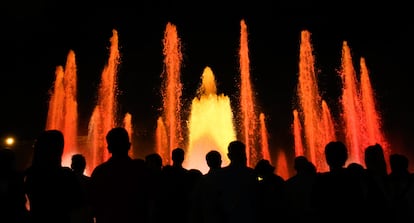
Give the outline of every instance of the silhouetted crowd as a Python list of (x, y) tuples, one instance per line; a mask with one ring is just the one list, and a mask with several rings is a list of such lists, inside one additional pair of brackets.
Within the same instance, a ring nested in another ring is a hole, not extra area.
[[(85, 176), (86, 160), (82, 154), (73, 154), (70, 167), (61, 166), (65, 138), (60, 130), (46, 130), (37, 137), (33, 146), (33, 155), (30, 167), (23, 171), (18, 171), (16, 167), (16, 158), (12, 149), (0, 148), (0, 223), (163, 223), (169, 222), (192, 223), (245, 223), (284, 222), (340, 222), (365, 221), (414, 222), (414, 176), (409, 170), (409, 160), (405, 155), (394, 153), (385, 158), (382, 146), (378, 144), (368, 146), (364, 151), (364, 164), (354, 163), (348, 164), (348, 149), (342, 141), (330, 141), (324, 148), (325, 160), (330, 170), (324, 172), (318, 172), (314, 164), (304, 156), (297, 156), (294, 160), (295, 175), (285, 179), (275, 173), (275, 167), (266, 159), (259, 160), (254, 167), (248, 167), (245, 144), (237, 140), (229, 143), (227, 155), (231, 163), (223, 167), (221, 154), (214, 148), (204, 156), (209, 169), (204, 175), (200, 170), (184, 168), (185, 152), (182, 148), (175, 148), (171, 154), (172, 164), (164, 165), (161, 156), (156, 153), (149, 154), (143, 159), (135, 159), (129, 156), (131, 144), (128, 132), (123, 127), (115, 127), (106, 134), (107, 149), (111, 155), (109, 159), (96, 167), (89, 176)], [(389, 172), (385, 159), (389, 158)]]

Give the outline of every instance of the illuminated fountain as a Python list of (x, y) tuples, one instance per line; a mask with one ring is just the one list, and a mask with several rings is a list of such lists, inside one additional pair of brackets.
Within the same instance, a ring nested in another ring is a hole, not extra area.
[[(173, 148), (180, 147), (186, 149), (186, 168), (198, 168), (205, 172), (206, 168), (204, 156), (208, 150), (215, 149), (219, 150), (222, 154), (224, 165), (228, 164), (226, 151), (228, 143), (237, 138), (236, 124), (233, 118), (233, 112), (228, 97), (221, 95), (216, 95), (215, 79), (211, 69), (207, 67), (202, 76), (202, 83), (190, 109), (191, 114), (188, 120), (188, 126), (182, 126), (182, 115), (180, 71), (182, 57), (180, 49), (180, 40), (175, 26), (168, 22), (164, 37), (164, 56), (165, 72), (162, 76), (163, 80), (162, 96), (163, 104), (162, 115), (158, 118), (155, 136), (155, 151), (161, 155), (165, 164), (171, 164), (170, 155)], [(67, 69), (70, 74), (63, 74), (63, 67), (58, 68), (55, 87), (50, 99), (49, 111), (47, 128), (54, 128), (62, 130), (65, 136), (67, 148), (64, 153), (64, 166), (69, 166), (70, 156), (75, 153), (83, 153), (87, 160), (87, 174), (91, 174), (92, 169), (109, 158), (105, 138), (106, 133), (115, 126), (123, 126), (129, 130), (131, 137), (132, 126), (130, 114), (126, 114), (122, 123), (118, 123), (117, 105), (117, 76), (120, 59), (117, 30), (113, 30), (113, 35), (110, 40), (111, 44), (108, 61), (101, 75), (101, 81), (97, 94), (97, 101), (89, 123), (87, 141), (82, 150), (75, 144), (78, 140), (76, 134), (69, 132), (68, 127), (77, 128), (77, 118), (69, 117), (69, 112), (68, 105), (73, 112), (77, 111), (76, 100), (72, 102), (66, 98), (76, 99), (76, 85), (63, 88), (63, 80), (68, 79), (65, 83), (76, 83), (76, 66), (73, 50), (68, 61)], [(253, 167), (258, 160), (263, 157), (271, 161), (268, 145), (268, 136), (265, 124), (265, 115), (261, 114), (260, 123), (256, 113), (250, 80), (246, 25), (242, 19), (241, 24), (240, 53), (240, 114), (242, 121), (239, 125), (242, 130), (239, 134), (244, 138), (240, 139), (246, 142), (249, 164)], [(220, 130), (207, 126), (208, 122), (201, 120), (216, 120), (215, 126), (220, 125), (227, 136), (217, 137)], [(58, 123), (69, 123), (59, 126), (50, 123), (57, 117), (66, 117)], [(207, 113), (197, 112), (201, 107), (205, 112), (210, 105), (213, 110)], [(188, 140), (185, 141), (184, 134), (186, 127)], [(201, 121), (206, 124), (193, 124)]]
[(69, 166), (71, 161), (71, 155), (78, 152), (77, 137), (78, 139), (78, 125), (73, 123), (78, 123), (77, 102), (77, 78), (76, 74), (77, 70), (76, 65), (75, 54), (72, 50), (68, 53), (65, 67), (61, 66), (57, 66), (55, 73), (55, 80), (53, 88), (50, 92), (49, 108), (46, 123), (46, 130), (51, 129), (57, 129), (61, 130), (65, 137), (65, 141), (64, 154), (62, 160), (62, 164), (65, 166)]
[[(336, 140), (335, 136), (335, 132), (330, 132), (331, 129), (324, 125), (327, 123), (331, 123), (333, 120), (323, 120), (323, 118), (329, 118), (329, 116), (323, 116), (322, 105), (324, 102), (319, 94), (319, 90), (315, 71), (313, 51), (310, 39), (310, 33), (304, 30), (301, 34), (300, 52), (299, 61), (299, 72), (297, 90), (299, 108), (294, 111), (294, 127), (299, 128), (302, 126), (303, 130), (304, 140), (301, 140), (302, 134), (295, 135), (295, 140), (296, 144), (299, 144), (304, 141), (304, 145), (296, 145), (297, 154), (302, 154), (307, 156), (309, 160), (313, 162), (317, 166), (318, 170), (327, 170), (327, 166), (323, 155), (324, 146), (330, 141)], [(294, 133), (300, 133), (300, 130), (296, 129), (295, 128)], [(303, 124), (296, 123), (300, 120), (300, 117)]]
[(182, 87), (180, 76), (182, 57), (180, 40), (177, 31), (176, 26), (170, 23), (167, 23), (163, 41), (164, 47), (164, 51), (163, 49), (165, 71), (161, 76), (163, 81), (162, 84), (161, 92), (163, 103), (162, 116), (158, 118), (156, 133), (156, 152), (160, 154), (163, 160), (163, 164), (172, 164), (170, 157), (172, 149), (179, 147), (185, 148), (184, 143), (182, 123), (181, 112), (182, 105), (181, 101)]
[(313, 51), (311, 43), (310, 32), (305, 30), (301, 32), (301, 37), (299, 67), (299, 77), (297, 90), (298, 100), (298, 108), (294, 109), (293, 113), (294, 121), (293, 126), (295, 150), (295, 155), (306, 155), (317, 167), (318, 171), (327, 171), (328, 169), (324, 156), (324, 147), (329, 141), (340, 140), (346, 144), (349, 150), (349, 157), (348, 162), (356, 162), (364, 165), (363, 153), (365, 148), (370, 145), (377, 143), (381, 144), (384, 148), (386, 157), (388, 157), (389, 151), (388, 145), (381, 130), (381, 120), (377, 111), (373, 92), (370, 82), (367, 68), (365, 64), (365, 59), (361, 57), (360, 68), (361, 66), (360, 79), (360, 83), (356, 79), (356, 73), (353, 67), (351, 53), (346, 41), (343, 42), (342, 55), (342, 63), (339, 76), (340, 75), (342, 82), (342, 95), (340, 99), (340, 109), (341, 113), (339, 123), (336, 123), (326, 102), (319, 94), (318, 84), (315, 71)]
[(112, 128), (119, 125), (123, 126), (132, 134), (131, 114), (126, 113), (122, 124), (117, 123), (117, 78), (118, 66), (120, 62), (120, 56), (118, 48), (118, 38), (117, 31), (113, 29), (113, 35), (110, 40), (111, 44), (109, 55), (108, 62), (101, 74), (101, 82), (99, 86), (96, 105), (91, 116), (88, 128), (87, 142), (84, 149), (79, 148), (78, 124), (77, 105), (77, 95), (76, 82), (77, 80), (75, 54), (72, 50), (69, 52), (65, 68), (58, 66), (56, 70), (56, 77), (49, 101), (49, 108), (46, 126), (46, 129), (58, 129), (62, 131), (65, 137), (65, 145), (62, 163), (63, 166), (70, 166), (71, 156), (76, 153), (82, 153), (86, 157), (87, 163), (86, 173), (89, 175), (94, 168), (101, 163), (109, 158), (109, 154), (106, 148), (105, 134)]
[(98, 91), (97, 103), (92, 113), (88, 128), (88, 147), (87, 160), (89, 164), (89, 173), (95, 167), (109, 158), (109, 153), (106, 147), (106, 142), (105, 137), (108, 131), (117, 125), (117, 80), (118, 68), (120, 61), (120, 55), (118, 47), (118, 35), (116, 30), (113, 30), (113, 35), (110, 40), (111, 44), (108, 61), (107, 65), (104, 68), (101, 75), (101, 80)]
[[(268, 135), (265, 123), (265, 117), (262, 113), (260, 123), (256, 111), (253, 90), (250, 81), (250, 72), (248, 52), (247, 27), (243, 19), (240, 24), (241, 28), (239, 57), (240, 67), (240, 111), (231, 108), (230, 101), (227, 96), (216, 94), (216, 80), (210, 67), (206, 67), (202, 75), (202, 82), (195, 98), (193, 99), (188, 120), (187, 133), (188, 141), (186, 146), (182, 136), (184, 135), (180, 113), (182, 108), (180, 100), (182, 86), (180, 80), (180, 68), (182, 60), (182, 55), (180, 51), (180, 40), (175, 26), (169, 23), (167, 24), (164, 39), (165, 73), (162, 92), (164, 116), (158, 117), (156, 133), (156, 151), (161, 154), (166, 164), (171, 164), (169, 158), (172, 149), (179, 147), (186, 149), (186, 158), (184, 164), (185, 168), (196, 168), (204, 172), (208, 170), (205, 160), (205, 154), (212, 149), (218, 150), (222, 154), (223, 165), (228, 165), (227, 146), (230, 141), (237, 139), (237, 128), (242, 130), (238, 133), (243, 137), (241, 140), (246, 143), (248, 163), (253, 168), (259, 159), (266, 158), (272, 163), (268, 146)], [(233, 115), (240, 114), (241, 120), (240, 126), (236, 126)]]
[[(246, 143), (248, 155), (248, 165), (252, 167), (262, 158), (267, 159), (276, 167), (276, 172), (285, 178), (289, 176), (289, 160), (286, 156), (286, 148), (269, 148), (268, 139), (270, 135), (267, 131), (265, 114), (257, 111), (252, 85), (250, 81), (250, 67), (246, 23), (241, 19), (239, 58), (240, 74), (237, 108), (232, 108), (229, 97), (218, 93), (216, 86), (216, 79), (211, 68), (206, 66), (201, 76), (201, 82), (194, 97), (190, 108), (183, 108), (181, 101), (182, 86), (180, 76), (182, 59), (180, 38), (174, 25), (168, 22), (164, 35), (164, 72), (161, 76), (163, 82), (161, 88), (163, 107), (156, 123), (154, 151), (162, 156), (164, 165), (171, 164), (170, 155), (173, 148), (180, 147), (186, 150), (186, 159), (184, 164), (186, 168), (196, 168), (206, 173), (205, 154), (212, 149), (218, 150), (223, 156), (223, 165), (228, 165), (227, 146), (230, 141), (238, 139)], [(386, 154), (389, 154), (388, 146), (381, 132), (381, 121), (376, 109), (375, 101), (364, 59), (360, 60), (360, 85), (356, 79), (349, 48), (344, 41), (340, 77), (343, 85), (340, 120), (337, 124), (326, 101), (320, 96), (315, 72), (313, 51), (309, 31), (302, 31), (301, 37), (297, 94), (297, 107), (293, 111), (293, 130), (295, 155), (305, 155), (316, 165), (319, 171), (327, 170), (322, 150), (328, 141), (343, 139), (350, 150), (350, 161), (363, 164), (362, 156), (363, 148), (374, 143), (379, 143), (384, 146)], [(101, 75), (101, 81), (97, 94), (97, 101), (89, 122), (86, 144), (79, 147), (77, 132), (76, 71), (75, 55), (73, 51), (69, 52), (66, 67), (57, 67), (54, 88), (50, 98), (46, 129), (61, 129), (65, 136), (65, 148), (62, 164), (68, 167), (71, 154), (82, 153), (87, 159), (87, 174), (109, 157), (106, 147), (105, 135), (114, 126), (123, 126), (129, 131), (132, 141), (132, 116), (128, 113), (119, 119), (117, 96), (117, 76), (120, 59), (117, 30), (113, 30), (108, 61)], [(130, 155), (135, 157), (137, 149), (132, 147)], [(182, 117), (184, 111), (189, 111), (189, 117)]]
[(222, 155), (223, 166), (228, 165), (229, 161), (227, 155), (227, 147), (230, 142), (236, 139), (236, 132), (233, 121), (234, 120), (229, 97), (222, 94), (217, 94), (216, 83), (212, 70), (208, 66), (203, 70), (201, 87), (198, 90), (198, 96), (192, 100), (191, 109), (188, 125), (189, 132), (188, 141), (188, 147), (185, 166), (189, 168), (195, 168), (200, 170), (204, 173), (208, 171), (208, 166), (206, 165), (205, 156), (210, 150), (218, 150)]

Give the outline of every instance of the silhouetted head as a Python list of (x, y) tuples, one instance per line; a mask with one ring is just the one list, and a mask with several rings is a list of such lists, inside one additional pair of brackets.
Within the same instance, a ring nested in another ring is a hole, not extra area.
[(230, 160), (231, 164), (234, 164), (247, 165), (246, 147), (244, 143), (240, 141), (236, 140), (231, 142), (230, 142), (228, 146), (228, 157)]
[(113, 128), (107, 133), (106, 138), (108, 151), (114, 155), (122, 154), (123, 155), (127, 155), (131, 145), (129, 138), (129, 134), (125, 128), (121, 127), (117, 127)]
[(365, 168), (359, 163), (353, 162), (349, 164), (348, 164), (346, 168), (348, 169), (349, 173), (353, 176), (362, 176), (365, 172)]
[(71, 168), (74, 172), (78, 173), (83, 174), (84, 171), (86, 167), (86, 161), (85, 157), (81, 154), (73, 154), (71, 158)]
[(161, 170), (162, 168), (163, 163), (162, 162), (162, 157), (157, 153), (153, 153), (148, 155), (145, 157), (145, 163), (148, 168), (157, 170)]
[(188, 176), (191, 184), (192, 183), (196, 183), (203, 175), (203, 173), (198, 169), (193, 168), (188, 170)]
[(387, 170), (385, 158), (382, 146), (378, 144), (374, 144), (376, 145), (371, 145), (366, 148), (364, 152), (364, 157), (366, 168), (370, 173), (374, 172), (378, 174), (383, 175), (387, 174)]
[(184, 158), (185, 152), (182, 148), (177, 147), (179, 148), (175, 148), (172, 152), (172, 159), (174, 167), (176, 165), (182, 166), (180, 165), (184, 162)]
[(36, 165), (43, 165), (47, 166), (52, 165), (61, 165), (61, 161), (63, 153), (64, 145), (64, 137), (62, 132), (58, 130), (45, 130), (36, 138), (33, 147), (34, 151), (33, 156), (33, 163)]
[(391, 154), (390, 157), (390, 164), (391, 172), (394, 173), (408, 173), (409, 164), (409, 160), (405, 155), (399, 154)]
[(206, 157), (206, 162), (210, 169), (216, 169), (221, 167), (222, 163), (221, 155), (218, 151), (214, 150), (212, 150), (207, 153), (205, 159)]
[(308, 161), (308, 159), (304, 156), (297, 156), (296, 158), (295, 156), (294, 163), (294, 169), (297, 171), (299, 171), (305, 168), (306, 164)]
[(256, 172), (261, 176), (269, 175), (274, 173), (275, 167), (271, 165), (269, 161), (265, 159), (262, 159), (258, 161), (254, 169), (255, 169)]
[(340, 168), (344, 167), (346, 162), (348, 158), (348, 153), (346, 145), (343, 142), (339, 141), (330, 141), (325, 147), (325, 155), (326, 161), (331, 170)]
[(296, 156), (294, 160), (294, 169), (295, 169), (297, 174), (308, 173), (316, 173), (316, 169), (315, 165), (311, 162), (304, 156)]

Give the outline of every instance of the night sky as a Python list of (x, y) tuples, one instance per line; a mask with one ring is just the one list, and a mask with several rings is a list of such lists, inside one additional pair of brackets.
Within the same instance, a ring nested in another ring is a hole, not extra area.
[(272, 149), (287, 148), (292, 145), (291, 129), (293, 101), (297, 81), (300, 32), (305, 29), (310, 31), (323, 98), (332, 104), (338, 103), (337, 71), (340, 67), (342, 42), (346, 40), (352, 51), (355, 69), (359, 72), (359, 57), (365, 57), (383, 120), (384, 130), (394, 150), (410, 154), (414, 143), (414, 122), (412, 104), (412, 80), (413, 46), (411, 37), (413, 13), (408, 11), (408, 5), (395, 2), (382, 5), (368, 5), (355, 1), (339, 4), (310, 1), (294, 1), (278, 3), (256, 1), (235, 3), (222, 1), (192, 1), (193, 3), (160, 0), (156, 1), (142, 1), (129, 5), (121, 1), (107, 7), (91, 7), (77, 1), (58, 3), (50, 1), (18, 1), (3, 5), (1, 16), (1, 47), (2, 55), (0, 75), (0, 92), (2, 103), (2, 112), (0, 118), (0, 138), (10, 133), (23, 140), (32, 140), (45, 126), (49, 90), (53, 85), (56, 66), (65, 64), (69, 50), (74, 50), (77, 62), (79, 127), (82, 134), (86, 134), (89, 121), (102, 71), (107, 61), (112, 29), (118, 30), (121, 59), (118, 77), (120, 94), (119, 98), (120, 112), (131, 112), (137, 138), (152, 139), (161, 106), (160, 84), (163, 67), (162, 40), (167, 22), (175, 24), (183, 47), (183, 66), (181, 72), (183, 87), (183, 103), (187, 107), (195, 95), (204, 68), (210, 65), (216, 77), (218, 92), (230, 96), (231, 100), (237, 100), (238, 62), (238, 53), (241, 18), (246, 21), (249, 33), (250, 73), (258, 108), (268, 117), (267, 124)]

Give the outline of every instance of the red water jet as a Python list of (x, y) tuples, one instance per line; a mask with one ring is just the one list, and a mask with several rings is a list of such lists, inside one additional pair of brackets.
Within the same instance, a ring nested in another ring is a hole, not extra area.
[(118, 47), (118, 32), (114, 29), (110, 41), (109, 56), (107, 64), (104, 68), (101, 76), (101, 80), (98, 91), (97, 103), (94, 109), (89, 123), (88, 142), (89, 146), (88, 157), (88, 172), (90, 172), (98, 165), (105, 161), (109, 158), (109, 154), (107, 150), (105, 137), (108, 131), (117, 125), (116, 121), (117, 109), (117, 78), (118, 66), (120, 62), (120, 55)]
[[(313, 51), (310, 39), (310, 32), (304, 30), (301, 35), (298, 90), (297, 94), (299, 108), (297, 112), (294, 108), (294, 120), (293, 127), (295, 146), (295, 156), (303, 154), (316, 165), (318, 171), (327, 171), (328, 167), (324, 158), (324, 147), (329, 141), (340, 140), (344, 141), (348, 148), (349, 155), (348, 162), (356, 162), (364, 165), (364, 151), (367, 146), (377, 143), (381, 144), (385, 151), (386, 157), (389, 152), (388, 144), (385, 139), (384, 135), (381, 131), (381, 120), (376, 107), (374, 93), (370, 83), (368, 72), (363, 57), (360, 62), (361, 70), (361, 80), (359, 84), (356, 73), (354, 68), (350, 49), (345, 40), (342, 47), (341, 68), (339, 74), (342, 81), (342, 93), (340, 99), (340, 115), (339, 113), (340, 125), (336, 124), (326, 101), (322, 99), (319, 93), (318, 84), (315, 71)], [(302, 134), (302, 125), (304, 129)], [(304, 138), (304, 144), (301, 143)]]
[(65, 138), (65, 144), (62, 159), (62, 166), (70, 166), (72, 155), (78, 152), (78, 129), (77, 96), (77, 71), (74, 51), (70, 50), (67, 56), (67, 59), (65, 67), (59, 66), (56, 69), (56, 76), (53, 89), (51, 89), (48, 112), (46, 123), (46, 130), (51, 129), (61, 130)]

